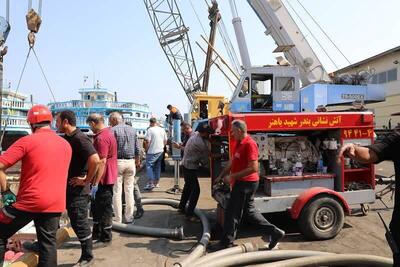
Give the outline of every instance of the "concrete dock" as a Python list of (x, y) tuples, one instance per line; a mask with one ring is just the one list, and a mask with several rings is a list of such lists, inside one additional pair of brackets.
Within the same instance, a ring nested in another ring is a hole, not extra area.
[[(125, 234), (123, 233), (113, 232), (113, 241), (110, 247), (94, 250), (96, 260), (95, 266), (103, 267), (118, 266), (170, 266), (187, 255), (186, 251), (196, 244), (197, 239), (201, 234), (201, 224), (188, 222), (183, 215), (179, 214), (172, 208), (165, 206), (151, 206), (145, 205), (145, 215), (140, 219), (135, 221), (135, 224), (165, 228), (171, 228), (183, 225), (185, 234), (190, 239), (181, 241)], [(278, 246), (278, 249), (291, 249), (314, 250), (339, 253), (355, 253), (391, 257), (391, 252), (384, 236), (385, 230), (376, 212), (381, 212), (386, 221), (390, 222), (392, 209), (387, 209), (380, 201), (376, 201), (370, 208), (369, 213), (364, 217), (359, 206), (355, 206), (352, 215), (346, 217), (344, 228), (334, 239), (323, 241), (308, 241), (300, 234), (295, 222), (284, 214), (278, 214), (266, 215), (269, 220), (286, 231), (287, 235)], [(210, 179), (206, 177), (200, 177), (201, 192), (198, 207), (205, 211), (211, 223), (215, 222), (215, 215), (216, 202), (212, 199), (210, 191)], [(76, 239), (73, 238), (58, 251), (58, 257), (59, 266), (72, 266), (80, 257), (80, 248)], [(142, 191), (142, 198), (166, 198), (179, 199), (180, 195), (165, 194), (165, 190), (173, 186), (173, 172), (170, 168), (161, 178), (160, 187), (155, 189), (151, 192)], [(244, 226), (239, 231), (236, 243), (255, 242), (261, 245), (265, 243), (259, 231)], [(377, 173), (384, 175), (390, 175), (394, 173), (392, 163), (386, 162), (376, 166)], [(146, 181), (144, 172), (138, 174), (142, 187)], [(394, 204), (389, 200), (390, 194), (385, 196), (385, 202), (391, 208)], [(383, 186), (378, 186), (378, 190)]]

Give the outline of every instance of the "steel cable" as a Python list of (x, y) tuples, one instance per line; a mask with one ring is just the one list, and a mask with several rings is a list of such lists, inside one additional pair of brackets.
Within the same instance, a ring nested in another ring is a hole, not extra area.
[[(30, 47), (27, 54), (24, 65), (23, 66), (18, 82), (17, 87), (14, 94), (16, 95), (18, 93), (21, 82), (26, 68), (27, 64), (32, 48), (33, 47)], [(9, 119), (11, 114), (9, 113), (11, 112), (6, 112), (8, 113), (7, 116), (2, 132), (0, 140), (0, 148), (3, 141), (5, 135), (6, 129), (6, 128), (8, 125)], [(3, 107), (3, 103), (2, 103), (0, 108), (1, 108), (0, 112), (2, 112)], [(1, 127), (1, 121), (0, 123), (0, 129)], [(0, 152), (1, 154), (1, 149)]]

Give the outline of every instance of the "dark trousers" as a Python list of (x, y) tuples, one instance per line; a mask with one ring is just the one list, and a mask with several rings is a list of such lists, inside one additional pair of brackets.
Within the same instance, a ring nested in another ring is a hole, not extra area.
[[(197, 204), (199, 198), (200, 192), (200, 188), (198, 180), (197, 170), (195, 169), (188, 169), (184, 167), (183, 168), (184, 180), (185, 182), (184, 186), (179, 205), (178, 207), (185, 212), (187, 216), (193, 216), (194, 214), (194, 210)], [(186, 204), (188, 205), (186, 211), (185, 210)]]
[(248, 223), (252, 224), (257, 225), (259, 229), (263, 230), (265, 235), (270, 235), (274, 232), (276, 228), (273, 224), (269, 223), (255, 207), (254, 200), (254, 194), (256, 193), (258, 186), (258, 182), (245, 182), (237, 181), (233, 187), (227, 207), (225, 211), (225, 214), (223, 230), (223, 235), (221, 241), (221, 243), (225, 245), (229, 245), (233, 243), (236, 237), (237, 230), (240, 223), (243, 217)]
[(103, 242), (110, 242), (112, 239), (112, 222), (113, 210), (112, 206), (113, 190), (113, 185), (99, 185), (95, 197), (94, 203), (93, 222), (93, 237)]
[(39, 260), (38, 267), (52, 267), (57, 266), (57, 251), (56, 234), (59, 227), (59, 222), (61, 213), (32, 213), (18, 210), (11, 206), (8, 206), (0, 210), (0, 266), (2, 266), (8, 238), (14, 235), (19, 230), (33, 220), (35, 225), (39, 247)]
[(88, 216), (89, 194), (82, 192), (78, 194), (67, 194), (67, 209), (68, 215), (70, 219), (71, 225), (81, 244), (82, 251), (81, 260), (90, 260), (93, 258), (92, 247), (93, 249), (92, 240), (92, 233), (89, 221)]

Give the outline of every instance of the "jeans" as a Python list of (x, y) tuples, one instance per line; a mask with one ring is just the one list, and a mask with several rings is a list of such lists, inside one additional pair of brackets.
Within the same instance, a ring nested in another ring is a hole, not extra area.
[(157, 184), (159, 181), (161, 173), (161, 167), (162, 155), (163, 151), (159, 153), (153, 154), (147, 154), (146, 157), (146, 172), (148, 179), (148, 183), (153, 184)]
[(88, 215), (89, 195), (82, 190), (80, 194), (67, 194), (67, 209), (68, 215), (70, 219), (71, 225), (79, 240), (81, 244), (82, 255), (80, 259), (89, 261), (93, 258), (92, 247), (92, 233), (89, 222)]
[[(195, 169), (188, 169), (184, 167), (183, 168), (184, 180), (185, 182), (180, 202), (178, 207), (186, 213), (187, 216), (193, 216), (194, 214), (194, 210), (197, 204), (199, 198), (200, 192), (200, 188), (198, 180), (197, 170)], [(186, 204), (189, 206), (187, 208), (185, 212)]]
[(101, 241), (102, 242), (110, 242), (112, 239), (112, 218), (113, 210), (112, 206), (113, 192), (113, 185), (102, 185), (100, 184), (96, 193), (94, 202), (93, 223), (93, 238)]
[(266, 235), (270, 235), (276, 230), (276, 226), (268, 222), (262, 215), (255, 207), (254, 202), (254, 194), (256, 193), (258, 186), (258, 182), (245, 182), (237, 181), (233, 187), (227, 207), (225, 211), (225, 216), (223, 230), (223, 235), (221, 241), (221, 243), (225, 245), (229, 245), (233, 243), (236, 237), (237, 230), (243, 216), (249, 224), (253, 224), (258, 226), (258, 228), (263, 230)]
[(59, 227), (59, 222), (61, 213), (32, 213), (18, 210), (11, 206), (7, 206), (0, 210), (0, 266), (2, 266), (8, 238), (9, 238), (26, 225), (33, 220), (35, 225), (39, 247), (39, 260), (38, 267), (52, 267), (57, 266), (57, 251), (56, 234)]
[(122, 222), (122, 189), (124, 189), (125, 203), (126, 204), (124, 217), (127, 222), (131, 222), (133, 220), (133, 216), (135, 200), (133, 196), (136, 170), (135, 163), (135, 159), (118, 159), (117, 165), (118, 167), (118, 177), (116, 182), (113, 188), (113, 198), (114, 216), (115, 214), (114, 220), (117, 222)]

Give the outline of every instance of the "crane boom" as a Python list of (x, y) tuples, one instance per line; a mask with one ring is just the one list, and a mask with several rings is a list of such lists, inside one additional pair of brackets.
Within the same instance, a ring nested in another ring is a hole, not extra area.
[(185, 25), (177, 4), (175, 0), (143, 0), (159, 42), (166, 56), (191, 104), (193, 103), (194, 95), (197, 92), (201, 91), (198, 75), (193, 55), (188, 33), (189, 29)]
[(299, 67), (300, 73), (300, 78), (303, 86), (317, 82), (330, 82), (331, 80), (322, 64), (290, 14), (281, 0), (247, 0), (249, 4), (257, 15), (266, 28), (266, 34), (270, 34), (278, 46), (273, 52), (283, 52), (287, 60), (293, 65)]

